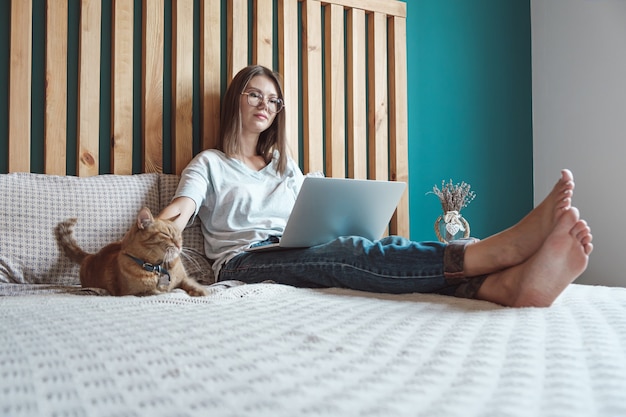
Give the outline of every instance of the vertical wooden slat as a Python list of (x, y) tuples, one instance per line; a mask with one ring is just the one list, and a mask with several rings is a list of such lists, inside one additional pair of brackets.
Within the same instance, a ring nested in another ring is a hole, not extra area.
[(32, 1), (28, 0), (12, 1), (11, 8), (11, 22), (9, 102), (9, 128), (8, 151), (8, 172), (30, 172), (31, 100), (32, 62)]
[(273, 0), (256, 0), (254, 10), (253, 57), (253, 63), (273, 69)]
[(142, 118), (143, 172), (163, 172), (163, 148), (162, 144), (163, 136), (163, 57), (164, 35), (164, 0), (143, 0), (142, 47)]
[[(407, 69), (406, 32), (406, 18), (394, 17), (389, 19), (388, 35), (389, 49), (389, 99), (391, 103), (389, 118), (389, 147), (391, 156), (390, 162), (391, 180), (408, 182), (408, 122)], [(408, 190), (403, 196), (392, 219), (390, 229), (391, 233), (407, 237), (410, 235), (409, 225)]]
[(133, 0), (113, 0), (113, 24), (112, 59), (111, 68), (112, 80), (111, 119), (112, 123), (111, 130), (112, 134), (111, 143), (112, 150), (111, 155), (111, 165), (113, 174), (132, 174), (133, 126)]
[(78, 111), (78, 136), (77, 140), (78, 150), (78, 162), (77, 171), (79, 176), (90, 176), (99, 174), (98, 157), (99, 153), (100, 79), (100, 52), (101, 30), (101, 1), (81, 0), (80, 35), (79, 60)]
[(228, 51), (227, 76), (228, 82), (243, 68), (248, 65), (248, 0), (229, 0), (227, 10), (228, 27), (227, 31), (228, 35)]
[(298, 130), (299, 120), (299, 96), (298, 92), (299, 88), (298, 75), (299, 71), (298, 46), (298, 35), (300, 31), (298, 23), (298, 0), (279, 0), (278, 5), (279, 71), (283, 78), (283, 85), (285, 104), (286, 130), (289, 149), (293, 158), (298, 162), (299, 150)]
[(304, 133), (303, 137), (304, 157), (304, 169), (305, 173), (309, 172), (324, 171), (323, 136), (323, 115), (322, 52), (321, 5), (319, 1), (305, 0), (302, 6), (303, 32), (302, 37), (303, 44), (302, 49), (303, 115), (303, 123)]
[(388, 180), (388, 107), (387, 84), (387, 41), (386, 16), (380, 13), (370, 13), (368, 17), (369, 67), (368, 83), (369, 97), (369, 115), (368, 119), (369, 129), (369, 157), (370, 177), (379, 180)]
[(351, 8), (347, 13), (347, 94), (347, 110), (348, 168), (348, 175), (352, 178), (363, 179), (367, 178), (367, 102), (366, 72), (362, 69), (366, 68), (365, 11)]
[(173, 4), (173, 15), (172, 42), (173, 50), (172, 57), (173, 61), (172, 66), (172, 97), (173, 101), (172, 110), (174, 114), (172, 121), (172, 127), (173, 133), (172, 138), (174, 142), (172, 146), (174, 159), (173, 164), (174, 173), (180, 175), (193, 156), (193, 34), (193, 0), (175, 0)]
[(215, 148), (218, 142), (220, 123), (221, 83), (220, 83), (221, 63), (220, 59), (221, 55), (220, 51), (221, 47), (220, 2), (212, 0), (203, 0), (201, 4), (201, 28), (200, 43), (201, 58), (200, 62), (201, 68), (200, 86), (202, 94), (201, 103), (202, 110), (201, 133), (203, 149)]
[(325, 110), (326, 128), (325, 138), (326, 142), (326, 175), (344, 178), (346, 174), (345, 161), (345, 90), (344, 27), (344, 14), (343, 7), (338, 5), (326, 5), (325, 10), (325, 46), (326, 106)]
[(46, 174), (61, 175), (66, 175), (67, 112), (67, 47), (68, 25), (68, 2), (60, 2), (52, 0), (48, 0), (46, 5), (46, 90), (44, 140), (44, 170)]

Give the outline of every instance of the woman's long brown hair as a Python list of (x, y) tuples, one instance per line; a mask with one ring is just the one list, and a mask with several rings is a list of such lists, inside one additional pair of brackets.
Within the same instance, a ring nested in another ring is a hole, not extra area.
[[(244, 68), (238, 72), (232, 80), (224, 96), (220, 122), (220, 136), (217, 148), (230, 157), (238, 155), (240, 151), (241, 116), (240, 109), (240, 96), (252, 78), (261, 75), (266, 76), (273, 80), (280, 100), (284, 100), (283, 92), (279, 74), (263, 66), (253, 65)], [(285, 128), (285, 107), (276, 116), (271, 126), (260, 134), (256, 150), (258, 155), (262, 156), (268, 164), (271, 160), (274, 149), (279, 152), (279, 159), (277, 165), (277, 170), (280, 174), (284, 173), (287, 163), (287, 156)]]

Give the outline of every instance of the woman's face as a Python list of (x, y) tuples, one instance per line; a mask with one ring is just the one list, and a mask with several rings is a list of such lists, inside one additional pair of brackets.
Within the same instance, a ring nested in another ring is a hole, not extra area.
[(277, 109), (280, 111), (282, 107), (282, 101), (279, 99), (276, 87), (272, 79), (264, 75), (257, 75), (250, 80), (240, 96), (240, 107), (242, 122), (242, 128), (245, 133), (250, 133), (259, 134), (270, 127), (277, 113), (269, 110), (271, 106), (273, 110)]

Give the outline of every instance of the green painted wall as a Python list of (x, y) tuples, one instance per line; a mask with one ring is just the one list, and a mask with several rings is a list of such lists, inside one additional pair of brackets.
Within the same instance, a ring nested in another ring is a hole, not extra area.
[(407, 0), (408, 20), (409, 158), (411, 237), (418, 240), (436, 239), (432, 224), (442, 211), (437, 196), (424, 194), (443, 181), (468, 182), (477, 195), (476, 199), (462, 212), (470, 223), (473, 236), (483, 238), (513, 224), (533, 207), (531, 78), (530, 0)]
[[(436, 239), (432, 226), (441, 211), (437, 198), (426, 193), (443, 180), (464, 181), (470, 183), (478, 196), (463, 213), (471, 223), (473, 236), (484, 237), (512, 224), (532, 207), (532, 153), (530, 0), (408, 0), (408, 69), (411, 238), (423, 240)], [(7, 172), (8, 100), (7, 88), (8, 82), (10, 1), (0, 1), (0, 150), (0, 172)], [(45, 81), (42, 57), (33, 60), (33, 113), (41, 123), (33, 126), (33, 150), (42, 148), (43, 126), (42, 92)], [(68, 159), (75, 159), (75, 97), (77, 72), (77, 41), (70, 35), (69, 69), (76, 73), (76, 78), (69, 80)], [(44, 32), (44, 0), (35, 0), (34, 39), (42, 39)], [(78, 1), (70, 1), (69, 31), (74, 34), (78, 29)], [(43, 172), (43, 154), (35, 151), (32, 158), (32, 171)], [(100, 166), (107, 172), (109, 149), (105, 146), (100, 152)], [(110, 44), (103, 44), (103, 62), (110, 58)], [(110, 7), (104, 7), (103, 24), (110, 22)], [(67, 168), (69, 174), (76, 173), (73, 164)], [(108, 83), (109, 74), (103, 74), (103, 83)], [(139, 170), (139, 161), (134, 162), (134, 171)], [(141, 0), (135, 0), (137, 9), (141, 7)], [(139, 131), (139, 121), (135, 120), (137, 135)], [(106, 138), (110, 133), (104, 130), (101, 135)], [(166, 26), (166, 40), (171, 28)], [(169, 132), (170, 126), (164, 126), (164, 132)], [(164, 137), (164, 148), (170, 142)], [(166, 96), (163, 103), (170, 105)], [(108, 84), (102, 86), (106, 92)]]

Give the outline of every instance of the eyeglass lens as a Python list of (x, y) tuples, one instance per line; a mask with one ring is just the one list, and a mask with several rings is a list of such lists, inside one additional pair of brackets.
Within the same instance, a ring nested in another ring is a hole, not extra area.
[(247, 97), (247, 101), (249, 105), (255, 107), (260, 105), (261, 103), (266, 101), (266, 105), (271, 112), (276, 113), (282, 110), (283, 105), (283, 101), (279, 98), (272, 97), (267, 99), (267, 102), (264, 96), (258, 93), (254, 92), (247, 92), (249, 93), (244, 93)]

